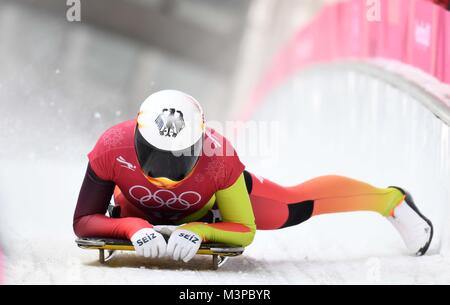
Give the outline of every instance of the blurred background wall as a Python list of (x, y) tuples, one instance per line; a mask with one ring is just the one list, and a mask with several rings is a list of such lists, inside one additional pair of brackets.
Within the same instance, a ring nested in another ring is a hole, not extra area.
[(65, 148), (64, 158), (77, 157), (87, 149), (73, 143), (80, 141), (90, 145), (105, 128), (117, 122), (134, 117), (142, 100), (154, 91), (170, 88), (183, 90), (198, 98), (204, 106), (209, 120), (223, 121), (239, 108), (240, 102), (248, 96), (251, 87), (255, 84), (262, 69), (283, 41), (287, 39), (298, 26), (310, 18), (320, 8), (322, 1), (314, 0), (301, 1), (249, 0), (81, 0), (81, 22), (68, 22), (65, 17), (69, 7), (64, 0), (0, 0), (0, 113), (4, 114), (0, 124), (1, 158), (13, 156), (22, 158), (61, 157), (60, 149)]

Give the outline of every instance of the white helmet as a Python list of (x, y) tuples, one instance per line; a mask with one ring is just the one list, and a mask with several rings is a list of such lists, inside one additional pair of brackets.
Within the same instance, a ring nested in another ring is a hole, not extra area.
[(151, 95), (142, 103), (137, 119), (137, 123), (135, 135), (135, 147), (137, 155), (141, 168), (148, 177), (155, 178), (166, 178), (175, 181), (179, 181), (185, 178), (192, 170), (196, 164), (201, 153), (203, 142), (203, 138), (205, 127), (205, 123), (203, 111), (199, 103), (192, 97), (182, 92), (174, 90), (162, 90)]

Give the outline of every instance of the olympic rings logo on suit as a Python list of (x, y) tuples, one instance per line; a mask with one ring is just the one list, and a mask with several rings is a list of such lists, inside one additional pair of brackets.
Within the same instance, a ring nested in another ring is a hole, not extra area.
[[(186, 210), (200, 202), (202, 198), (200, 194), (196, 192), (192, 191), (188, 191), (184, 192), (179, 195), (170, 190), (162, 189), (158, 190), (152, 194), (150, 190), (143, 186), (137, 185), (130, 188), (129, 191), (130, 196), (137, 201), (143, 206), (147, 208), (160, 208), (164, 206), (174, 210)], [(142, 190), (144, 196), (137, 196), (136, 191), (138, 190)], [(189, 201), (187, 197), (194, 197), (195, 200)], [(166, 199), (162, 198), (162, 196), (167, 197)]]

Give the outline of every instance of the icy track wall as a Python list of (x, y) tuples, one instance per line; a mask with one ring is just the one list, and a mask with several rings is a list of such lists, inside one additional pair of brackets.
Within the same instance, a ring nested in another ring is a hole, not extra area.
[[(244, 114), (244, 119), (279, 122), (282, 134), (275, 144), (279, 149), (277, 156), (269, 159), (243, 157), (249, 169), (283, 184), (290, 185), (322, 175), (337, 174), (352, 177), (379, 186), (398, 185), (410, 190), (423, 210), (434, 222), (436, 234), (429, 253), (450, 254), (450, 135), (449, 131), (450, 115), (449, 104), (450, 58), (450, 14), (439, 7), (425, 1), (390, 1), (381, 1), (381, 22), (367, 22), (365, 1), (350, 1), (326, 7), (317, 19), (305, 28), (301, 29), (277, 56), (257, 87)], [(345, 223), (337, 221), (336, 231)]]

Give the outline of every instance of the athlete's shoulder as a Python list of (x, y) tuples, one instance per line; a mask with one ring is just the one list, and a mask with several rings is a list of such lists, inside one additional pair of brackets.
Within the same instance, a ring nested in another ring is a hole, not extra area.
[(124, 147), (132, 146), (134, 141), (134, 131), (136, 124), (136, 120), (129, 120), (115, 125), (106, 130), (99, 138), (98, 142), (104, 149), (109, 150)]
[(205, 137), (204, 152), (206, 155), (227, 156), (233, 156), (237, 155), (237, 154), (233, 146), (226, 136), (223, 135), (216, 130), (208, 126), (205, 131)]
[(95, 157), (103, 154), (113, 150), (122, 149), (126, 149), (130, 147), (133, 147), (134, 139), (135, 120), (129, 120), (115, 125), (106, 130), (99, 138), (93, 150), (90, 154), (90, 157)]
[(234, 148), (228, 139), (220, 133), (211, 128), (207, 128), (205, 132), (205, 140), (203, 154), (204, 162), (201, 163), (204, 164), (203, 170), (209, 176), (211, 182), (215, 183), (217, 190), (225, 189), (233, 185), (245, 169), (245, 167), (240, 160)]
[(98, 177), (102, 178), (103, 180), (114, 181), (115, 177), (115, 160), (121, 162), (122, 158), (124, 162), (126, 162), (123, 158), (132, 158), (134, 151), (134, 136), (135, 120), (129, 120), (113, 126), (105, 131), (100, 137), (92, 150), (88, 155), (89, 162), (92, 168)]

